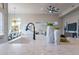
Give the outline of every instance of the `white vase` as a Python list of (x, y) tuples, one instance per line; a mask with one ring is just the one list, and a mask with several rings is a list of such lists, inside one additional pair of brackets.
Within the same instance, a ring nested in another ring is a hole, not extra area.
[(54, 43), (54, 30), (52, 26), (48, 26), (47, 29), (47, 43)]
[(54, 30), (54, 33), (55, 45), (58, 45), (60, 41), (60, 31), (58, 30)]

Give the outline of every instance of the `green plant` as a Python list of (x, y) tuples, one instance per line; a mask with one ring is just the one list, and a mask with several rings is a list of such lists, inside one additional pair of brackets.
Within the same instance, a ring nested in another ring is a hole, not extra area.
[(58, 26), (54, 26), (54, 29), (59, 30), (59, 27)]
[(53, 24), (51, 23), (46, 24), (49, 26), (53, 26)]

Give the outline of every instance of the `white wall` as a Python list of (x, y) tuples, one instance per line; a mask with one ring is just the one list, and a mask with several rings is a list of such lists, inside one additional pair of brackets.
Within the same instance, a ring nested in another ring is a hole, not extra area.
[[(17, 17), (15, 18), (21, 18), (21, 29), (23, 34), (27, 33), (26, 32), (25, 29), (27, 24), (30, 22), (34, 23), (36, 28), (36, 32), (37, 31), (41, 28), (44, 30), (46, 30), (46, 27), (45, 26), (47, 22), (51, 22), (52, 23), (59, 20), (58, 19), (56, 16), (52, 16), (43, 14), (19, 14), (15, 16)], [(9, 20), (9, 25), (11, 21), (13, 16), (15, 15), (9, 14), (9, 18), (8, 16)], [(40, 24), (41, 24), (43, 25), (39, 25), (39, 23), (35, 24), (37, 23), (35, 22), (40, 22)], [(9, 27), (10, 29), (10, 26)]]
[[(61, 22), (62, 20), (61, 24), (62, 28), (61, 26), (61, 31), (63, 31), (62, 34), (64, 31), (64, 26), (66, 22), (67, 24), (70, 23), (78, 22), (79, 18), (79, 8), (77, 8), (77, 9), (63, 17), (62, 19), (61, 17)], [(62, 22), (63, 22), (63, 23), (62, 24)]]
[(6, 2), (4, 5), (4, 9), (0, 8), (0, 12), (2, 13), (2, 23), (3, 27), (2, 25), (3, 29), (3, 32), (4, 36), (0, 39), (0, 43), (3, 43), (8, 41), (8, 4)]

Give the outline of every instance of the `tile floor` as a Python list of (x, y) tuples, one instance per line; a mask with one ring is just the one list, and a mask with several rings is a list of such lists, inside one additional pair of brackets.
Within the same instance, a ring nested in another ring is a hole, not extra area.
[(71, 43), (61, 43), (58, 45), (51, 44), (47, 44), (46, 39), (42, 38), (44, 39), (40, 39), (40, 38), (36, 40), (29, 39), (26, 37), (22, 37), (14, 41), (3, 44), (0, 45), (0, 55), (78, 55), (79, 53), (79, 39), (74, 39), (76, 38), (72, 39), (74, 38), (68, 38), (70, 42)]

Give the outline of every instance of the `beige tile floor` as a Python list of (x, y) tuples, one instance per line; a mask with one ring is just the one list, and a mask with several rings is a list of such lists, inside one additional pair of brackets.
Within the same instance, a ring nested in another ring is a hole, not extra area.
[(71, 43), (61, 43), (58, 45), (51, 44), (47, 44), (47, 43), (45, 38), (40, 39), (40, 37), (36, 40), (29, 39), (26, 37), (22, 37), (14, 41), (3, 44), (0, 45), (0, 55), (78, 55), (79, 53), (79, 39), (74, 39), (76, 38), (72, 39), (74, 38), (68, 38), (70, 42)]

